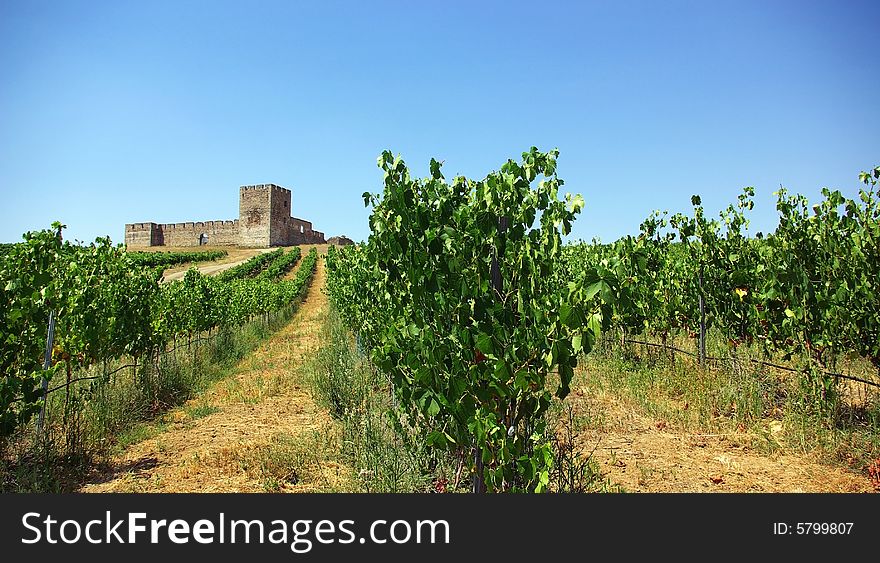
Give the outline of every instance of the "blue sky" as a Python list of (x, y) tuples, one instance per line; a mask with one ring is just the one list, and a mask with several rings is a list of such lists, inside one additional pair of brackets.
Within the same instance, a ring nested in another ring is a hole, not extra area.
[(583, 194), (587, 204), (571, 236), (609, 240), (634, 232), (652, 209), (689, 210), (690, 194), (699, 193), (711, 213), (733, 201), (745, 185), (757, 187), (753, 229), (767, 231), (777, 223), (772, 192), (782, 184), (815, 200), (824, 185), (856, 195), (858, 171), (880, 164), (880, 59), (876, 37), (879, 2), (679, 2), (296, 2), (292, 1), (62, 2), (0, 0), (0, 242), (19, 240), (24, 231), (45, 228), (56, 218), (67, 224), (66, 238), (90, 241), (105, 234), (122, 243), (124, 222), (236, 219), (238, 185), (273, 182), (292, 189), (294, 215), (307, 219), (329, 236), (343, 234), (359, 240), (368, 237), (368, 213), (359, 194), (381, 191), (382, 177), (375, 160), (384, 148), (402, 155), (416, 175), (427, 176), (430, 157), (445, 161), (446, 176), (480, 177), (533, 146), (560, 149), (559, 172), (565, 190)]

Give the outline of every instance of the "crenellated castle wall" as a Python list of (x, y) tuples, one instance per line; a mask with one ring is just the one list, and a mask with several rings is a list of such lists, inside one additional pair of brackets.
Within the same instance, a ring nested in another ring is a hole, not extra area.
[(215, 221), (188, 222), (168, 224), (144, 223), (126, 224), (125, 237), (126, 246), (138, 247), (143, 246), (161, 246), (186, 247), (206, 245), (217, 246), (238, 246), (239, 234), (238, 220), (219, 220)]
[(312, 229), (312, 223), (291, 216), (291, 191), (274, 184), (240, 186), (239, 220), (208, 221), (162, 224), (149, 222), (125, 224), (125, 243), (127, 247), (165, 246), (184, 247), (207, 245), (215, 246), (268, 247), (302, 244), (321, 244), (325, 242), (323, 233)]

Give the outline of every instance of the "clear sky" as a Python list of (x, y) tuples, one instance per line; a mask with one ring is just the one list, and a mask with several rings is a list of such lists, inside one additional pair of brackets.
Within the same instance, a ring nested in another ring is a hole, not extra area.
[(84, 1), (0, 1), (0, 242), (17, 241), (25, 230), (47, 228), (54, 219), (67, 223), (66, 238), (90, 241), (105, 234), (122, 243), (125, 222), (237, 219), (239, 185), (271, 182), (293, 189), (293, 215), (313, 221), (317, 230), (361, 240), (369, 235), (362, 191), (381, 192), (382, 175), (375, 162), (383, 148), (401, 154), (417, 175), (427, 175), (429, 158), (445, 159), (444, 173), (480, 177), (531, 147), (561, 150), (558, 170), (567, 191), (582, 193), (588, 205), (574, 225), (573, 237), (608, 241), (634, 231), (652, 209), (689, 210), (690, 195), (699, 192), (711, 213), (732, 202), (745, 185), (757, 187), (753, 229), (771, 230), (777, 222), (772, 193), (782, 184), (815, 200), (822, 186), (837, 187), (852, 198), (858, 191), (858, 171), (880, 164), (880, 44), (877, 39), (880, 2), (744, 1), (555, 2), (357, 1)]

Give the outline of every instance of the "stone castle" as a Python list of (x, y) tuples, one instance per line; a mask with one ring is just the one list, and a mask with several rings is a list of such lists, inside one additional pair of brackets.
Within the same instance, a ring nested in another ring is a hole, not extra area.
[(150, 222), (125, 224), (125, 243), (127, 247), (171, 246), (184, 247), (208, 245), (216, 246), (267, 247), (325, 243), (324, 233), (312, 229), (312, 223), (291, 216), (291, 191), (274, 184), (240, 186), (239, 219), (167, 224), (159, 224)]

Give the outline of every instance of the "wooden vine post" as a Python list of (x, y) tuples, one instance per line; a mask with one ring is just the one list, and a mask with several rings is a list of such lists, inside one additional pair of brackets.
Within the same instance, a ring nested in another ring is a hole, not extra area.
[(700, 316), (699, 339), (699, 365), (705, 367), (706, 361), (706, 321), (705, 302), (703, 282), (703, 275), (702, 266), (701, 264), (699, 276), (699, 312)]
[[(55, 319), (55, 314), (53, 309), (49, 314), (48, 327), (48, 331), (45, 350), (43, 366), (43, 370), (48, 370), (51, 364), (53, 343), (54, 343)], [(41, 386), (43, 395), (43, 399), (41, 408), (38, 419), (37, 428), (37, 432), (40, 433), (44, 424), (48, 386), (48, 379), (44, 374), (41, 381)]]

